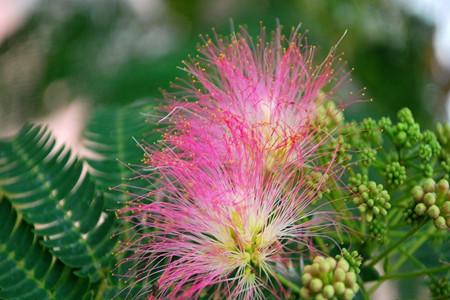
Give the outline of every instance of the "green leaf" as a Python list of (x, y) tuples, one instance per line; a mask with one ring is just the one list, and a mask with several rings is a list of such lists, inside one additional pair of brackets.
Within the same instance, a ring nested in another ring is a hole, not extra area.
[[(106, 204), (108, 208), (115, 209), (120, 208), (136, 194), (143, 195), (142, 189), (149, 183), (144, 180), (138, 180), (139, 174), (134, 170), (140, 168), (144, 154), (140, 144), (149, 144), (154, 142), (159, 138), (158, 125), (146, 122), (154, 107), (155, 103), (141, 102), (124, 107), (106, 107), (95, 110), (89, 121), (84, 134), (84, 143), (91, 153), (91, 157), (86, 159), (91, 173), (100, 187), (105, 191)], [(116, 276), (108, 278), (107, 285), (103, 295), (103, 299), (126, 298), (135, 298), (152, 288), (147, 282), (135, 282), (131, 280), (118, 279), (129, 276), (128, 269), (132, 263), (123, 263), (114, 270)], [(129, 240), (130, 229), (127, 224), (123, 223), (119, 226), (121, 240)], [(119, 253), (117, 259), (121, 259), (124, 253), (117, 249)]]
[(32, 227), (21, 220), (6, 199), (0, 199), (0, 218), (2, 221), (0, 228), (0, 299), (28, 299), (32, 300), (59, 299), (91, 299), (94, 292), (90, 291), (91, 286), (88, 280), (74, 276), (71, 269), (63, 265), (60, 261), (55, 258), (44, 248), (39, 244), (37, 236), (33, 235), (32, 231)]
[[(144, 152), (137, 143), (147, 144), (155, 142), (159, 137), (159, 132), (155, 129), (159, 126), (150, 124), (146, 121), (155, 104), (141, 102), (121, 108), (110, 107), (97, 109), (91, 117), (84, 134), (86, 147), (93, 153), (93, 158), (86, 158), (91, 172), (97, 183), (104, 191), (110, 191), (105, 193), (106, 205), (109, 208), (115, 208), (122, 207), (124, 202), (128, 201), (134, 192), (131, 185), (138, 189), (140, 185), (135, 180), (129, 185), (131, 179), (139, 175), (133, 171), (141, 162)], [(129, 193), (119, 192), (114, 190), (119, 187), (127, 189)]]
[(82, 163), (72, 155), (70, 151), (63, 147), (59, 148), (55, 147), (55, 141), (48, 130), (42, 127), (26, 125), (15, 138), (0, 144), (0, 188), (10, 200), (14, 208), (22, 214), (26, 222), (33, 225), (36, 234), (43, 237), (43, 244), (55, 256), (67, 265), (78, 270), (77, 274), (84, 277), (88, 276), (93, 282), (105, 277), (105, 268), (112, 260), (111, 250), (116, 242), (110, 235), (115, 217), (110, 213), (103, 212), (103, 195), (97, 191), (88, 173), (84, 172)]

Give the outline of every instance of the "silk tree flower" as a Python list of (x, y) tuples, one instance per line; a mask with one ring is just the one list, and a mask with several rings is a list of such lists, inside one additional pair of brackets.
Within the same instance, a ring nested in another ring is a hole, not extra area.
[(265, 169), (264, 153), (255, 148), (251, 151), (255, 138), (231, 124), (222, 143), (226, 143), (227, 161), (221, 159), (223, 153), (212, 143), (193, 138), (189, 151), (171, 147), (149, 153), (148, 162), (153, 171), (152, 180), (158, 188), (149, 193), (147, 202), (139, 201), (124, 210), (130, 221), (136, 222), (136, 228), (148, 228), (152, 230), (138, 231), (138, 236), (128, 250), (135, 254), (127, 259), (143, 266), (139, 271), (138, 281), (158, 277), (155, 296), (160, 299), (195, 299), (207, 292), (214, 296), (233, 299), (263, 299), (265, 293), (271, 293), (277, 298), (283, 298), (279, 293), (284, 291), (277, 279), (276, 272), (300, 256), (301, 250), (312, 250), (311, 238), (318, 235), (327, 237), (326, 230), (337, 225), (337, 216), (321, 207), (312, 210), (311, 202), (315, 199), (311, 189), (320, 189), (304, 184), (306, 178), (287, 165), (269, 177)]
[(285, 161), (295, 161), (302, 167), (310, 144), (317, 144), (318, 132), (324, 129), (312, 126), (318, 107), (330, 99), (334, 92), (333, 86), (338, 84), (334, 65), (335, 55), (333, 49), (322, 62), (316, 63), (315, 46), (308, 46), (304, 37), (294, 28), (289, 38), (281, 34), (281, 26), (277, 28), (269, 40), (263, 26), (261, 32), (255, 41), (242, 29), (228, 37), (205, 38), (205, 44), (199, 49), (200, 55), (188, 62), (184, 62), (186, 70), (193, 80), (182, 85), (175, 85), (176, 91), (166, 95), (171, 104), (166, 108), (172, 118), (178, 132), (188, 129), (192, 131), (212, 131), (211, 137), (217, 137), (219, 145), (221, 137), (220, 128), (215, 128), (215, 124), (223, 124), (222, 118), (228, 118), (232, 115), (253, 130), (264, 150), (265, 169), (271, 170)]

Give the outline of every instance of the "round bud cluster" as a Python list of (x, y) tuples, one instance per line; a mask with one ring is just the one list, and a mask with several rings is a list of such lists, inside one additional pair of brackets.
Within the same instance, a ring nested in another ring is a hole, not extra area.
[(428, 178), (420, 185), (414, 186), (411, 192), (413, 198), (415, 202), (414, 205), (414, 213), (420, 220), (420, 217), (425, 218), (427, 217), (432, 219), (435, 226), (439, 229), (446, 229), (450, 227), (450, 197), (449, 182), (445, 179), (441, 179), (437, 184), (432, 178)]
[(444, 177), (445, 179), (449, 179), (450, 169), (450, 156), (448, 157), (444, 157), (441, 162), (441, 166), (446, 175)]
[(317, 107), (316, 118), (315, 122), (323, 128), (332, 129), (343, 123), (344, 117), (342, 110), (337, 107), (335, 102), (331, 101), (328, 101)]
[(428, 130), (424, 132), (423, 131), (419, 149), (419, 156), (422, 160), (427, 161), (429, 161), (433, 156), (437, 156), (440, 152), (441, 150), (441, 146), (438, 141), (434, 133)]
[(377, 144), (380, 144), (382, 141), (381, 131), (379, 126), (375, 120), (371, 118), (365, 118), (361, 123), (361, 133), (362, 137), (366, 139), (370, 142)]
[[(360, 260), (356, 268), (352, 265), (353, 261), (349, 261), (343, 256), (337, 256), (336, 259), (330, 257), (316, 256), (314, 259), (312, 264), (305, 266), (303, 275), (302, 276), (302, 287), (300, 291), (302, 299), (314, 299), (323, 300), (327, 299), (344, 300), (351, 300), (359, 290), (357, 279), (359, 271)], [(356, 251), (355, 255), (359, 257)], [(352, 255), (349, 257), (353, 259)]]
[(366, 144), (361, 138), (361, 130), (358, 122), (345, 122), (341, 128), (340, 129), (340, 135), (344, 137), (347, 144), (353, 149), (353, 148), (358, 149), (364, 148)]
[(363, 167), (369, 167), (374, 161), (375, 163), (377, 151), (375, 149), (368, 147), (361, 149), (360, 156), (361, 160), (360, 162)]
[(396, 161), (390, 163), (385, 166), (384, 174), (389, 185), (393, 186), (397, 186), (402, 185), (405, 181), (407, 176), (406, 175), (406, 168)]
[(432, 177), (434, 172), (434, 169), (432, 164), (428, 163), (420, 163), (418, 167), (422, 172), (425, 178), (426, 177)]
[(396, 125), (390, 126), (386, 129), (392, 137), (395, 144), (404, 147), (410, 148), (415, 145), (421, 138), (421, 134), (420, 127), (415, 121), (410, 110), (405, 107), (398, 112), (397, 117), (399, 121)]
[(388, 117), (382, 117), (378, 122), (378, 124), (381, 130), (385, 130), (391, 127), (392, 126), (392, 122), (390, 118)]
[(341, 254), (336, 256), (336, 259), (339, 260), (343, 258), (344, 259), (350, 264), (350, 269), (354, 270), (358, 275), (360, 272), (360, 267), (362, 262), (362, 258), (357, 251), (355, 251), (349, 252), (346, 248), (342, 249)]
[(441, 145), (446, 146), (450, 145), (450, 125), (449, 123), (441, 124), (443, 123), (438, 123), (436, 126), (436, 131), (437, 137)]
[(342, 135), (340, 135), (332, 140), (330, 140), (327, 144), (326, 142), (327, 151), (323, 153), (330, 153), (324, 156), (324, 158), (328, 161), (330, 161), (334, 159), (335, 163), (339, 165), (344, 165), (348, 163), (351, 159), (350, 148), (350, 144), (346, 142), (346, 141)]
[(330, 189), (327, 183), (329, 179), (329, 175), (323, 173), (319, 171), (313, 171), (306, 175), (306, 185), (311, 191), (311, 192), (315, 194), (315, 199), (320, 199), (326, 193), (330, 192)]
[(372, 237), (378, 241), (383, 242), (384, 242), (385, 235), (387, 231), (387, 226), (385, 221), (375, 219), (368, 225), (369, 232), (371, 236)]
[(437, 299), (435, 300), (442, 299), (450, 299), (450, 281), (446, 278), (441, 278), (437, 279), (434, 279), (431, 281), (429, 286), (432, 297), (432, 299)]
[(377, 184), (373, 181), (368, 181), (367, 177), (360, 174), (358, 174), (350, 178), (351, 189), (354, 195), (353, 202), (359, 209), (364, 218), (369, 222), (372, 222), (375, 217), (382, 216), (387, 216), (388, 211), (391, 207), (390, 201), (390, 197), (389, 193), (385, 190), (381, 184)]

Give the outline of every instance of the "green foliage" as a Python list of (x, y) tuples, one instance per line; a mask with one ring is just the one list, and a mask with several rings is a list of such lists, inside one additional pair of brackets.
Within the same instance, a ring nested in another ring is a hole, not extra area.
[(78, 277), (73, 274), (71, 269), (52, 256), (45, 248), (40, 245), (38, 237), (33, 234), (32, 227), (24, 222), (17, 214), (6, 199), (0, 199), (0, 218), (2, 221), (0, 228), (0, 299), (28, 299), (32, 300), (37, 299), (41, 300), (52, 299), (93, 299), (93, 293), (89, 281)]
[[(158, 138), (157, 125), (148, 125), (146, 121), (155, 105), (142, 102), (120, 108), (98, 108), (91, 114), (84, 136), (84, 143), (90, 151), (88, 158), (80, 159), (64, 146), (58, 147), (55, 140), (47, 129), (41, 126), (27, 125), (14, 137), (0, 142), (0, 194), (7, 197), (2, 201), (0, 214), (3, 223), (0, 250), (9, 263), (0, 263), (0, 268), (17, 269), (14, 273), (2, 272), (11, 276), (0, 276), (0, 299), (87, 299), (92, 296), (101, 299), (123, 298), (136, 296), (143, 289), (143, 285), (137, 285), (131, 288), (111, 274), (124, 275), (129, 267), (126, 263), (116, 268), (117, 260), (114, 254), (118, 252), (117, 239), (127, 240), (127, 232), (123, 223), (116, 219), (114, 212), (136, 193), (141, 193), (138, 181), (133, 181), (133, 188), (128, 187), (129, 178), (136, 176), (133, 169), (139, 165), (144, 152), (138, 143), (146, 144), (154, 142)], [(10, 281), (24, 277), (27, 281), (26, 286), (31, 286), (25, 294), (22, 285), (15, 285)], [(23, 258), (28, 255), (36, 261), (28, 265)], [(129, 195), (115, 189), (126, 187)], [(11, 268), (11, 262), (16, 263), (17, 267)], [(21, 216), (16, 223), (16, 214)]]
[(116, 242), (110, 236), (114, 220), (114, 216), (104, 211), (102, 194), (96, 191), (95, 186), (88, 173), (84, 174), (82, 162), (72, 156), (71, 152), (64, 147), (58, 149), (55, 145), (55, 140), (44, 127), (26, 125), (17, 136), (2, 145), (0, 153), (0, 185), (3, 192), (10, 200), (14, 208), (21, 213), (26, 221), (34, 226), (34, 232), (43, 238), (43, 245), (49, 249), (53, 255), (69, 266), (78, 269), (78, 274), (90, 277), (94, 282), (105, 276), (103, 268), (108, 265), (111, 254), (111, 250)]
[[(156, 141), (159, 136), (155, 130), (156, 126), (146, 122), (153, 105), (147, 103), (141, 102), (121, 108), (102, 108), (95, 111), (88, 124), (84, 134), (86, 147), (94, 153), (93, 158), (88, 158), (87, 163), (91, 168), (91, 172), (100, 188), (105, 191), (106, 205), (107, 208), (116, 208), (121, 207), (124, 202), (130, 199), (129, 193), (119, 193), (110, 188), (126, 187), (132, 195), (133, 190), (126, 186), (130, 178), (138, 176), (134, 170), (141, 161), (143, 156), (143, 151), (136, 143), (148, 144)], [(133, 185), (137, 184), (137, 180), (133, 180)]]

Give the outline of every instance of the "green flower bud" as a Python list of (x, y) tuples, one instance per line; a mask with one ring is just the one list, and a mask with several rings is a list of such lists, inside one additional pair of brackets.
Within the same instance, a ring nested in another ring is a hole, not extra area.
[(345, 270), (344, 270), (338, 266), (338, 267), (335, 271), (334, 276), (334, 280), (337, 281), (343, 282), (345, 279)]
[(444, 217), (440, 216), (438, 217), (434, 220), (434, 222), (435, 226), (439, 229), (443, 229), (441, 230), (447, 229), (446, 221)]
[(335, 292), (337, 295), (341, 295), (344, 294), (345, 290), (346, 290), (345, 286), (343, 282), (336, 282), (333, 284), (335, 291)]
[(307, 273), (312, 273), (312, 266), (310, 265), (306, 265), (304, 268), (304, 272)]
[(446, 193), (449, 189), (449, 183), (446, 179), (442, 179), (438, 182), (437, 187), (438, 191), (442, 193)]
[(433, 205), (432, 206), (428, 208), (427, 213), (431, 218), (435, 219), (439, 217), (440, 211), (438, 207), (439, 206)]
[(332, 285), (328, 285), (324, 287), (323, 292), (322, 292), (325, 297), (325, 298), (330, 299), (334, 296), (335, 292), (335, 291)]
[(442, 206), (441, 209), (445, 216), (446, 216), (450, 215), (450, 201), (445, 201)]
[(429, 286), (430, 290), (431, 291), (432, 299), (450, 299), (450, 282), (448, 278), (444, 277), (442, 278), (436, 279), (432, 279), (432, 280)]
[(366, 204), (362, 204), (358, 206), (359, 211), (362, 213), (363, 213), (367, 210), (367, 206)]
[(378, 241), (384, 242), (384, 239), (386, 231), (386, 223), (383, 221), (375, 220), (369, 224), (369, 231), (372, 237), (373, 237)]
[(418, 204), (417, 204), (414, 210), (416, 214), (420, 216), (424, 214), (426, 212), (427, 208), (424, 203), (420, 203)]
[(316, 256), (315, 258), (314, 256), (313, 262), (316, 263), (321, 264), (319, 263), (323, 261), (326, 259), (322, 256)]
[(406, 139), (407, 139), (407, 135), (404, 131), (400, 131), (397, 135), (396, 137), (397, 139), (398, 144), (402, 144), (405, 143)]
[(300, 295), (302, 298), (303, 299), (309, 299), (311, 298), (309, 290), (306, 288), (302, 287), (300, 290)]
[(318, 263), (313, 263), (311, 266), (311, 273), (314, 275), (316, 275), (320, 273), (320, 267)]
[(306, 272), (302, 275), (302, 279), (301, 277), (303, 285), (307, 285), (312, 279), (312, 275), (310, 273), (306, 273)]
[(367, 192), (368, 190), (367, 186), (363, 184), (359, 185), (358, 189), (360, 193)]
[(302, 276), (302, 286), (300, 293), (303, 299), (329, 299), (340, 300), (345, 299), (345, 292), (349, 297), (350, 293), (345, 291), (349, 289), (353, 291), (353, 295), (358, 291), (359, 287), (357, 283), (357, 273), (359, 273), (359, 267), (361, 263), (361, 259), (357, 251), (350, 253), (345, 249), (343, 249), (341, 255), (336, 256), (336, 259), (331, 257), (315, 256), (311, 265), (305, 266), (303, 275)]
[(435, 204), (436, 200), (436, 194), (432, 192), (429, 192), (424, 195), (423, 201), (427, 206), (431, 206), (431, 205)]
[(326, 300), (325, 296), (321, 294), (317, 294), (315, 297), (315, 300)]
[(368, 183), (368, 187), (371, 192), (375, 192), (377, 189), (377, 184), (373, 181), (369, 181)]
[(327, 257), (326, 260), (329, 264), (332, 270), (333, 269), (336, 267), (336, 260), (331, 257)]
[(375, 149), (369, 148), (363, 148), (360, 154), (361, 160), (361, 165), (365, 167), (369, 167), (376, 159), (376, 155), (377, 153)]
[(342, 258), (338, 261), (337, 266), (337, 267), (342, 269), (346, 272), (348, 271), (350, 266), (348, 262), (344, 259)]
[(407, 177), (406, 174), (406, 168), (399, 163), (398, 161), (395, 161), (385, 166), (384, 175), (389, 185), (393, 186), (397, 186), (403, 184)]
[(354, 197), (353, 199), (353, 203), (356, 205), (360, 204), (362, 202), (361, 198), (358, 197)]
[(329, 271), (331, 268), (329, 264), (326, 260), (324, 260), (319, 263), (320, 267), (320, 271), (321, 273), (325, 273), (329, 272)]
[(322, 289), (323, 285), (322, 281), (318, 278), (314, 278), (310, 283), (310, 287), (312, 291), (317, 293), (318, 292)]
[(423, 185), (423, 190), (426, 192), (434, 192), (435, 190), (435, 181), (431, 178), (427, 178), (429, 179), (424, 180)]
[(346, 289), (344, 293), (344, 298), (345, 300), (349, 300), (353, 299), (354, 295), (354, 293), (352, 289)]
[(350, 286), (352, 286), (355, 282), (356, 284), (356, 274), (353, 272), (347, 272), (346, 274), (345, 283)]
[(421, 186), (414, 186), (414, 187), (411, 192), (412, 195), (415, 200), (418, 201), (422, 200), (423, 196), (424, 196), (424, 192)]
[(351, 189), (354, 193), (353, 203), (357, 206), (363, 217), (367, 222), (371, 222), (378, 216), (387, 214), (387, 211), (391, 206), (389, 202), (390, 196), (388, 192), (384, 190), (383, 185), (377, 183), (373, 181), (369, 181), (366, 175), (357, 174), (349, 179)]

